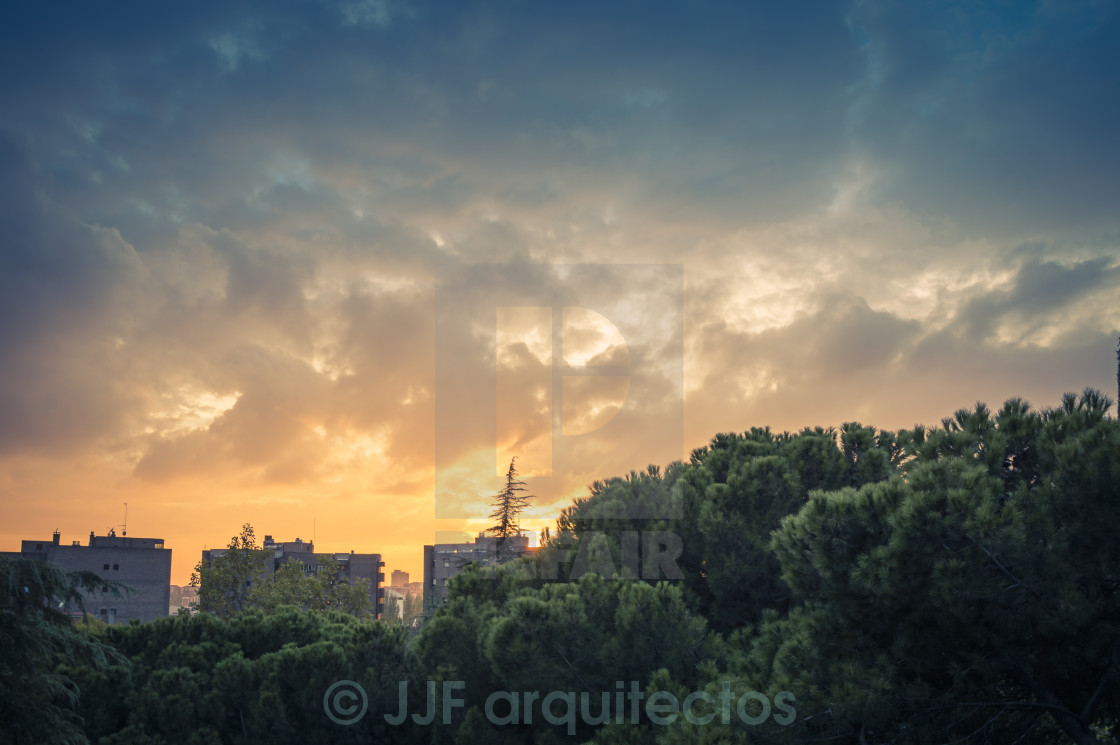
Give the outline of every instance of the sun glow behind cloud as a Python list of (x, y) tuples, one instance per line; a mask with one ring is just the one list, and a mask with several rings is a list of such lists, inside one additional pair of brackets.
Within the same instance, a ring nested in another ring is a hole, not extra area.
[(233, 408), (241, 393), (223, 394), (201, 390), (189, 385), (184, 385), (162, 396), (162, 406), (153, 406), (149, 412), (151, 423), (144, 431), (145, 434), (155, 434), (165, 437), (171, 437), (193, 431), (206, 429), (223, 414)]
[[(958, 7), (862, 2), (804, 11), (790, 6), (665, 8), (635, 16), (617, 7), (460, 5), (438, 14), (404, 2), (208, 5), (123, 18), (77, 5), (61, 13), (33, 8), (1, 29), (5, 114), (0, 130), (0, 215), (8, 232), (0, 260), (0, 491), (5, 549), (56, 528), (76, 537), (115, 523), (120, 501), (130, 503), (130, 532), (162, 536), (175, 551), (174, 580), (184, 582), (203, 545), (222, 545), (246, 521), (278, 537), (312, 534), (325, 549), (383, 551), (390, 566), (418, 572), (422, 547), (438, 531), (477, 533), (511, 455), (543, 495), (524, 522), (541, 528), (590, 482), (669, 460), (635, 444), (677, 394), (672, 377), (683, 368), (682, 458), (718, 431), (832, 425), (855, 418), (890, 428), (935, 421), (958, 407), (1020, 394), (1040, 407), (1088, 384), (1112, 392), (1112, 350), (1120, 324), (1117, 129), (1115, 9), (1091, 3)], [(495, 314), (465, 318), (453, 362), (465, 389), (498, 396), (487, 374), (510, 371), (497, 442), (435, 442), (437, 304), (470, 303), (479, 290), (459, 281), (480, 266), (520, 267), (527, 282), (514, 308), (541, 305), (539, 266), (557, 267), (556, 281), (590, 263), (607, 267), (556, 302), (563, 344), (554, 350), (555, 328), (513, 318), (493, 357), (479, 351), (499, 336)], [(666, 311), (625, 265), (673, 265), (683, 273), (683, 319)], [(557, 406), (554, 363), (647, 370), (661, 384), (642, 388), (606, 378), (562, 382)], [(577, 466), (545, 465), (546, 440), (556, 432), (587, 432)], [(647, 417), (611, 419), (616, 401), (634, 402)], [(436, 518), (441, 498), (461, 503), (468, 517)], [(455, 455), (436, 475), (440, 446)], [(606, 322), (582, 312), (595, 298)]]

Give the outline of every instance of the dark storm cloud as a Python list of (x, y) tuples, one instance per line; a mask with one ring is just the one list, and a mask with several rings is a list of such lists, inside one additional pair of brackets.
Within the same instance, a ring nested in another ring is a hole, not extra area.
[[(85, 6), (23, 21), (23, 42), (8, 49), (30, 73), (12, 82), (12, 119), (40, 138), (39, 156), (85, 219), (109, 211), (127, 239), (160, 236), (148, 212), (231, 229), (251, 228), (261, 210), (291, 209), (283, 195), (268, 192), (279, 152), (312, 161), (311, 180), (344, 165), (364, 170), (376, 217), (400, 220), (399, 211), (453, 210), (485, 191), (514, 208), (573, 199), (593, 173), (614, 181), (628, 173), (637, 178), (641, 197), (687, 216), (733, 213), (757, 218), (792, 211), (791, 203), (820, 198), (828, 183), (819, 176), (841, 148), (844, 85), (858, 73), (858, 59), (838, 11), (809, 6), (746, 12), (704, 4), (650, 5), (519, 4), (420, 5), (386, 15), (387, 23), (350, 24), (346, 8), (322, 3), (200, 7), (186, 12), (91, 13)], [(309, 207), (332, 194), (311, 190), (287, 195)]]
[(718, 225), (787, 218), (829, 200), (836, 175), (854, 155), (879, 162), (886, 174), (878, 192), (928, 214), (1003, 230), (1009, 220), (1101, 226), (1116, 198), (1117, 56), (1111, 49), (1118, 16), (1113, 4), (851, 4), (790, 3), (766, 8), (706, 4), (473, 3), (458, 4), (310, 3), (200, 4), (178, 10), (126, 5), (112, 12), (82, 4), (23, 7), (1, 46), (6, 69), (24, 71), (5, 80), (8, 121), (37, 137), (37, 156), (61, 195), (87, 220), (109, 216), (127, 240), (144, 242), (172, 234), (169, 218), (234, 229), (258, 229), (271, 215), (323, 208), (320, 219), (347, 222), (338, 183), (276, 186), (278, 153), (307, 161), (312, 182), (347, 167), (363, 172), (368, 216), (385, 224), (432, 212), (460, 212), (485, 194), (511, 209), (578, 202), (588, 182), (605, 180), (669, 219)]
[(1049, 318), (1069, 305), (1102, 289), (1113, 290), (1120, 284), (1120, 270), (1109, 258), (1098, 258), (1066, 266), (1053, 262), (1028, 261), (1019, 268), (1010, 289), (988, 293), (972, 299), (960, 312), (958, 319), (961, 328), (977, 342), (985, 342), (996, 326), (1010, 315), (1025, 324)]
[(945, 213), (974, 230), (1005, 231), (1011, 223), (1027, 230), (1052, 227), (1097, 229), (1113, 225), (1120, 184), (1115, 176), (1120, 150), (1115, 134), (1120, 125), (1120, 58), (1113, 43), (1120, 28), (1120, 9), (1113, 3), (1089, 2), (969, 3), (893, 3), (872, 1), (856, 3), (851, 16), (855, 38), (861, 42), (867, 65), (850, 113), (853, 138), (862, 150), (881, 160), (893, 175), (884, 192), (927, 214)]
[[(1009, 370), (1028, 353), (1005, 346), (979, 347), (1003, 323), (1033, 328), (1056, 322), (1086, 297), (1104, 297), (1117, 280), (1112, 264), (1078, 254), (1081, 231), (1106, 244), (1117, 196), (1116, 10), (1110, 5), (791, 3), (768, 6), (704, 3), (401, 3), (383, 2), (198, 3), (189, 6), (25, 4), (0, 28), (4, 245), (2, 440), (8, 450), (108, 440), (129, 451), (141, 477), (167, 481), (203, 468), (252, 470), (254, 479), (295, 482), (321, 476), (331, 446), (356, 433), (378, 433), (391, 457), (419, 462), (431, 454), (433, 295), (466, 304), (487, 286), (468, 269), (432, 280), (435, 265), (518, 261), (529, 306), (542, 277), (530, 263), (660, 261), (683, 264), (697, 313), (689, 321), (704, 383), (693, 407), (702, 438), (730, 413), (808, 411), (823, 397), (836, 402), (830, 418), (871, 402), (898, 381), (883, 371), (914, 374), (924, 348)], [(742, 262), (760, 259), (767, 273), (750, 286), (789, 318), (756, 334), (733, 319)], [(1003, 245), (1044, 236), (1036, 255), (1014, 258), (1014, 289), (959, 288), (973, 268), (991, 275)], [(463, 318), (462, 383), (476, 386), (494, 363), (469, 343), (473, 318)], [(232, 402), (212, 420), (169, 426), (201, 391)], [(619, 291), (618, 276), (603, 272), (560, 300), (567, 303)], [(677, 338), (632, 349), (635, 364), (660, 364)], [(918, 280), (928, 283), (933, 310), (903, 311)], [(893, 225), (877, 234), (860, 221)]]
[(89, 439), (114, 432), (129, 416), (139, 414), (140, 397), (119, 383), (123, 362), (116, 353), (116, 341), (131, 322), (120, 306), (131, 299), (133, 286), (142, 271), (133, 250), (111, 229), (95, 229), (78, 222), (43, 195), (42, 179), (24, 152), (22, 138), (0, 130), (0, 373), (0, 447), (7, 451), (42, 448), (47, 442), (62, 451)]

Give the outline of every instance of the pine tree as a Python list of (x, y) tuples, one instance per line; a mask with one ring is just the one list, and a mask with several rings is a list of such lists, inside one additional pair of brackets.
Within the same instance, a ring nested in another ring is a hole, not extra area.
[(0, 743), (30, 742), (63, 745), (83, 745), (88, 742), (76, 711), (79, 699), (78, 685), (59, 668), (60, 663), (84, 665), (93, 670), (101, 670), (123, 659), (111, 646), (102, 642), (101, 637), (72, 622), (69, 613), (71, 609), (85, 611), (85, 599), (102, 591), (121, 598), (130, 592), (124, 586), (87, 571), (68, 572), (53, 564), (18, 557), (0, 559), (0, 721), (2, 725)]
[(506, 484), (496, 496), (493, 504), (495, 509), (489, 516), (497, 522), (487, 531), (497, 538), (497, 550), (500, 562), (506, 559), (508, 539), (521, 535), (520, 514), (534, 496), (529, 493), (525, 482), (520, 480), (515, 465), (516, 455), (511, 460), (506, 476)]

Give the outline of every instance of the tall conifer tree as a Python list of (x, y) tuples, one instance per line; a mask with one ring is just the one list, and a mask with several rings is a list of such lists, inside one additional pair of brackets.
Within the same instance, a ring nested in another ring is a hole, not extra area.
[(487, 531), (498, 538), (497, 549), (500, 561), (504, 561), (508, 552), (508, 539), (522, 535), (520, 524), (520, 514), (534, 496), (529, 494), (525, 482), (519, 479), (515, 464), (517, 455), (511, 459), (506, 476), (505, 486), (496, 495), (493, 505), (495, 509), (489, 516), (496, 521)]

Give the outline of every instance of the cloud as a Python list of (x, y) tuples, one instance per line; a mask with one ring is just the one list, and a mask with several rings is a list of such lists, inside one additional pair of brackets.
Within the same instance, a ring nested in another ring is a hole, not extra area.
[[(589, 326), (571, 336), (585, 356), (650, 372), (626, 392), (641, 416), (621, 417), (573, 443), (565, 477), (538, 486), (550, 509), (597, 479), (673, 459), (722, 430), (864, 421), (894, 427), (932, 420), (974, 400), (1026, 395), (1042, 406), (1088, 384), (1111, 390), (1113, 338), (1120, 329), (1116, 256), (1117, 11), (1109, 4), (794, 3), (780, 6), (459, 3), (452, 7), (349, 1), (137, 6), (115, 14), (76, 3), (21, 7), (0, 30), (5, 104), (0, 141), (0, 493), (6, 505), (40, 502), (61, 519), (77, 508), (66, 489), (97, 495), (89, 509), (128, 493), (174, 509), (205, 491), (209, 520), (260, 506), (297, 523), (314, 505), (349, 504), (368, 526), (383, 514), (418, 515), (431, 506), (437, 452), (465, 497), (491, 492), (491, 463), (474, 460), (496, 439), (489, 429), (440, 442), (436, 414), (469, 422), (480, 399), (497, 395), (487, 333), (494, 333), (494, 266), (512, 283), (503, 304), (591, 308), (630, 319), (624, 350)], [(657, 307), (656, 281), (640, 265), (680, 266), (684, 307)], [(539, 401), (532, 417), (512, 424), (507, 441), (529, 450), (551, 415)], [(561, 265), (599, 266), (565, 289), (555, 273)], [(678, 400), (683, 377), (684, 422), (657, 427)], [(589, 390), (583, 400), (607, 410), (615, 393)], [(541, 386), (530, 375), (510, 393), (531, 398)], [(450, 397), (440, 392), (441, 370), (454, 372)], [(545, 365), (523, 354), (524, 370), (543, 374)], [(190, 518), (195, 541), (207, 522)]]
[(1014, 277), (1010, 288), (991, 292), (974, 298), (961, 312), (959, 320), (969, 335), (979, 342), (987, 341), (1000, 325), (1006, 321), (1018, 327), (1021, 333), (1037, 333), (1039, 327), (1061, 321), (1063, 313), (1068, 307), (1103, 290), (1105, 295), (1115, 296), (1120, 269), (1112, 259), (1102, 257), (1078, 262), (1067, 266), (1051, 261), (1029, 260), (1020, 267)]
[(1120, 122), (1120, 104), (1112, 89), (1120, 64), (1111, 45), (1120, 17), (1114, 5), (1091, 2), (1010, 4), (982, 3), (954, 7), (936, 3), (895, 4), (875, 2), (854, 3), (850, 17), (854, 35), (864, 54), (864, 73), (856, 87), (849, 115), (853, 140), (892, 176), (890, 194), (915, 210), (950, 213), (958, 222), (986, 232), (1046, 228), (1107, 228), (1115, 224), (1111, 206), (1120, 195), (1113, 170), (1119, 153), (1112, 132)]
[(5, 451), (38, 450), (64, 452), (89, 440), (107, 435), (140, 412), (144, 401), (117, 377), (126, 371), (117, 350), (130, 322), (127, 308), (132, 301), (142, 305), (144, 297), (134, 289), (144, 272), (133, 249), (112, 229), (82, 224), (43, 194), (40, 175), (25, 155), (17, 136), (0, 132), (0, 221), (6, 233), (0, 253), (0, 332), (0, 445)]

